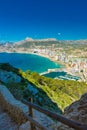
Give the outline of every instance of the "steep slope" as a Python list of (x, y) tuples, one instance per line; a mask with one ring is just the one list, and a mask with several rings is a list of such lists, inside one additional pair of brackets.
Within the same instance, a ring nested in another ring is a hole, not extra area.
[[(64, 114), (64, 116), (68, 118), (76, 121), (82, 124), (87, 125), (87, 93), (83, 94), (85, 95), (81, 95), (83, 96), (80, 98), (81, 99), (73, 103), (65, 109)], [(61, 123), (58, 123), (58, 125), (57, 129), (60, 130), (72, 130), (70, 128), (66, 126)]]
[[(3, 70), (6, 70), (7, 72), (11, 71), (17, 74), (17, 75), (21, 77), (21, 82), (19, 83), (9, 82), (11, 83), (5, 83), (4, 81), (5, 84), (10, 90), (17, 98), (24, 98), (28, 99), (29, 94), (33, 99), (35, 103), (41, 106), (56, 112), (59, 112), (61, 108), (62, 112), (63, 111), (65, 107), (69, 105), (73, 102), (79, 99), (83, 93), (87, 92), (87, 84), (84, 82), (71, 81), (61, 80), (54, 79), (43, 77), (45, 76), (41, 76), (35, 72), (31, 72), (31, 71), (24, 72), (21, 70), (17, 69), (13, 67), (8, 64), (1, 64), (0, 68)], [(14, 87), (11, 87), (12, 86)]]

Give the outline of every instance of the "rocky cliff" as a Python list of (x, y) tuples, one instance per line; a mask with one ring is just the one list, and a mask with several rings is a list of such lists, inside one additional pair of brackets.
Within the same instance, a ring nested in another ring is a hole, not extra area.
[[(74, 120), (82, 124), (87, 125), (87, 93), (83, 94), (85, 95), (82, 95), (81, 99), (73, 103), (65, 109), (64, 114), (65, 117), (70, 119), (73, 120)], [(66, 126), (61, 123), (58, 123), (57, 130), (74, 130)]]

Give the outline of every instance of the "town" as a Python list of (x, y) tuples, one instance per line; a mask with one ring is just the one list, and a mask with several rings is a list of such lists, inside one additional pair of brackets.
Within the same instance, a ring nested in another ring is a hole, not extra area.
[[(33, 40), (29, 38), (26, 39), (12, 44), (8, 42), (4, 44), (0, 44), (0, 52), (7, 52), (12, 53), (10, 52), (23, 53), (29, 53), (38, 55), (46, 57), (55, 62), (62, 64), (64, 67), (61, 69), (63, 70), (69, 74), (76, 76), (79, 76), (81, 81), (87, 81), (87, 41), (85, 40), (81, 41), (58, 41), (55, 39), (36, 40)], [(57, 69), (49, 70), (52, 71), (60, 71)], [(77, 43), (79, 42), (79, 44)]]

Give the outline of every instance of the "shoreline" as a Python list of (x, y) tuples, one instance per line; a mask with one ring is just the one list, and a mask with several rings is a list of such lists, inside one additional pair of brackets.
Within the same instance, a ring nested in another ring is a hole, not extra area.
[(58, 64), (60, 64), (63, 68), (67, 68), (65, 67), (66, 65), (62, 62), (60, 62), (51, 57), (47, 56), (49, 55), (38, 53), (36, 53), (24, 51), (14, 51), (16, 52), (12, 51), (14, 52), (10, 51), (2, 51), (4, 52), (0, 52), (1, 53), (13, 53), (26, 54), (30, 54), (40, 56), (48, 59)]
[[(63, 63), (60, 63), (55, 60), (47, 55), (39, 53), (36, 53), (24, 51), (14, 51), (16, 52), (12, 51), (4, 51), (0, 52), (1, 53), (9, 53), (22, 54), (27, 54), (36, 55), (41, 57), (46, 58), (51, 61), (60, 65), (60, 68), (56, 68), (50, 69), (50, 67), (47, 71), (48, 74), (49, 71), (48, 70), (54, 71), (54, 72), (59, 69), (63, 68), (64, 69), (65, 68)], [(44, 73), (46, 72), (41, 72)]]
[(0, 52), (1, 53), (12, 53), (25, 54), (30, 54), (40, 56), (48, 59), (52, 61), (53, 62), (57, 63), (58, 64), (62, 66), (59, 68), (50, 69), (50, 68), (46, 71), (38, 74), (42, 75), (47, 74), (51, 72), (61, 72), (59, 71), (63, 72), (67, 72), (66, 73), (71, 75), (76, 76), (75, 74), (69, 72), (67, 69), (65, 64), (57, 61), (52, 57), (50, 57), (47, 55), (39, 53), (28, 52), (20, 51), (14, 51), (16, 52), (8, 51), (3, 51), (5, 52)]
[[(73, 73), (68, 70), (65, 63), (57, 61), (51, 57), (50, 57), (46, 54), (37, 53), (29, 52), (24, 52), (24, 54), (31, 54), (43, 57), (48, 59), (52, 61), (53, 62), (57, 63), (58, 64), (62, 66), (60, 68), (48, 69), (48, 71), (41, 73), (39, 73), (40, 75), (47, 74), (51, 72), (66, 72), (66, 73), (71, 75), (74, 76), (81, 78), (80, 75), (73, 74)], [(18, 53), (17, 51), (16, 53)], [(21, 53), (23, 53), (22, 51)], [(20, 52), (19, 51), (19, 53), (20, 53)]]

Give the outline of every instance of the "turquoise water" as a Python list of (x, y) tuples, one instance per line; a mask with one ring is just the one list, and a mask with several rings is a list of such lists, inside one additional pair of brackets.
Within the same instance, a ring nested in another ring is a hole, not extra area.
[(67, 72), (62, 71), (60, 72), (51, 72), (47, 74), (44, 74), (44, 76), (48, 77), (61, 79), (68, 80), (79, 80), (80, 77), (75, 76), (65, 73)]
[(27, 54), (13, 53), (0, 53), (0, 63), (9, 63), (15, 67), (22, 69), (24, 71), (28, 70), (35, 71), (39, 73), (47, 71), (48, 69), (59, 68), (61, 67), (61, 65), (54, 62), (53, 62), (47, 58), (46, 58), (39, 56), (31, 54)]

